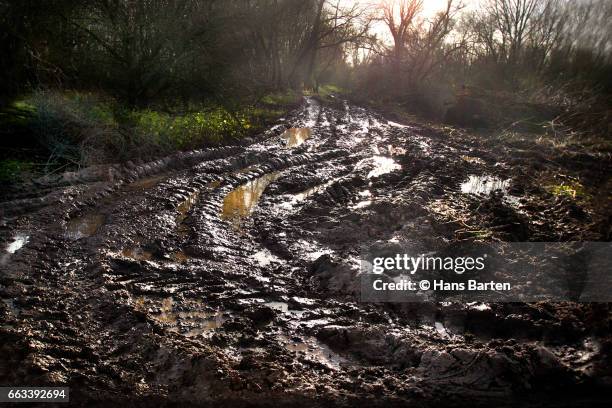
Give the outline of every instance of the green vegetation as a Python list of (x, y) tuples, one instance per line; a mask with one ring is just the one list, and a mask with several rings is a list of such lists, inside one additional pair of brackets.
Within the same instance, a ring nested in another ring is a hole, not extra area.
[(580, 199), (586, 197), (586, 193), (584, 187), (580, 182), (575, 180), (573, 181), (570, 180), (559, 184), (547, 186), (547, 188), (553, 195), (562, 196), (568, 196), (574, 199)]
[(95, 164), (133, 159), (150, 159), (176, 151), (224, 144), (260, 131), (286, 113), (299, 99), (299, 94), (292, 92), (270, 94), (263, 97), (260, 103), (244, 105), (233, 111), (213, 103), (190, 107), (187, 111), (156, 108), (130, 108), (114, 98), (93, 93), (72, 91), (39, 91), (16, 101), (10, 106), (11, 112), (0, 116), (3, 125), (16, 134), (25, 133), (33, 137), (35, 145), (46, 160), (38, 164), (9, 158), (1, 162), (0, 181), (6, 182), (18, 180), (22, 175), (31, 174), (35, 168), (42, 172), (51, 172), (58, 168), (81, 167)]
[(326, 100), (329, 100), (332, 95), (341, 95), (346, 94), (349, 92), (347, 90), (337, 85), (331, 84), (326, 84), (320, 87), (319, 86), (319, 91), (318, 93), (319, 97), (320, 97)]
[(238, 113), (235, 118), (222, 108), (215, 107), (204, 111), (175, 115), (148, 109), (128, 112), (128, 123), (132, 124), (135, 131), (148, 135), (152, 143), (162, 147), (166, 146), (170, 149), (183, 149), (198, 146), (220, 143), (226, 137), (237, 138), (243, 135), (252, 126), (249, 116), (245, 113)]
[(302, 94), (301, 92), (297, 92), (293, 90), (288, 90), (283, 92), (275, 92), (269, 93), (265, 95), (261, 98), (261, 102), (271, 107), (281, 107), (289, 105), (294, 104), (298, 101)]
[(18, 180), (22, 177), (24, 173), (30, 172), (32, 169), (32, 164), (30, 163), (15, 159), (5, 159), (0, 161), (0, 182), (13, 182)]

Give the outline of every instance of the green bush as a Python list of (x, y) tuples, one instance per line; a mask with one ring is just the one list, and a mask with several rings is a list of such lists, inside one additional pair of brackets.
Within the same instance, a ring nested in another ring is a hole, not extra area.
[(149, 159), (181, 150), (221, 144), (241, 137), (251, 132), (259, 130), (283, 114), (287, 106), (298, 99), (294, 93), (268, 95), (265, 99), (269, 103), (258, 106), (242, 106), (235, 112), (230, 112), (225, 108), (218, 105), (207, 105), (191, 106), (189, 112), (174, 113), (170, 110), (158, 110), (154, 108), (138, 109), (129, 109), (112, 98), (92, 93), (77, 92), (40, 91), (13, 104), (13, 110), (23, 113), (19, 117), (20, 124), (31, 132), (48, 153), (50, 167), (55, 168), (68, 164), (77, 167), (139, 158)]
[(277, 92), (271, 93), (266, 95), (261, 98), (261, 102), (268, 105), (279, 106), (290, 105), (296, 103), (302, 95), (294, 91), (290, 90), (284, 92)]
[(137, 132), (148, 136), (150, 142), (165, 150), (192, 148), (202, 145), (211, 144), (218, 144), (228, 137), (237, 138), (252, 126), (248, 118), (243, 113), (234, 117), (222, 108), (215, 108), (205, 112), (198, 112), (181, 115), (173, 115), (152, 110), (132, 111), (129, 115), (129, 120)]
[(13, 182), (19, 180), (23, 174), (23, 173), (31, 171), (32, 167), (30, 163), (19, 160), (13, 159), (7, 159), (3, 160), (0, 160), (0, 182)]

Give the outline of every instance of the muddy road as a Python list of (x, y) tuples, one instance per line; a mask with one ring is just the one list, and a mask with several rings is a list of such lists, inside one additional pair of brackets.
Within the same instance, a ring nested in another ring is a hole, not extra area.
[[(611, 310), (608, 304), (552, 303), (430, 303), (376, 304), (359, 302), (359, 252), (377, 242), (418, 240), (436, 249), (456, 240), (547, 241), (610, 240), (610, 156), (603, 153), (588, 153), (518, 141), (508, 142), (440, 131), (415, 124), (404, 126), (342, 100), (327, 104), (308, 97), (301, 107), (265, 133), (236, 146), (183, 153), (153, 162), (102, 167), (60, 176), (7, 192), (2, 199), (0, 301), (0, 385), (70, 385), (73, 404), (106, 406), (109, 401), (146, 406), (232, 404), (236, 406), (425, 405), (510, 405), (521, 401), (537, 406), (609, 403), (612, 384)], [(544, 186), (558, 175), (581, 182), (597, 206), (567, 195), (555, 194)]]

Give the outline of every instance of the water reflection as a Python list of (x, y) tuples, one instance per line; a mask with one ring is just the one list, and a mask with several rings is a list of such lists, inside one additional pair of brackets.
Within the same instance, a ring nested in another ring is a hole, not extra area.
[(496, 190), (507, 191), (509, 184), (509, 180), (502, 180), (498, 178), (490, 176), (480, 176), (470, 175), (468, 180), (461, 184), (461, 191), (465, 194), (487, 195), (491, 192)]
[(174, 261), (178, 263), (185, 263), (189, 261), (189, 257), (181, 250), (180, 250), (173, 252), (170, 256), (170, 258)]
[(283, 133), (281, 137), (286, 140), (286, 146), (290, 148), (296, 147), (302, 144), (306, 140), (311, 137), (312, 132), (310, 128), (290, 128)]
[(0, 256), (0, 265), (3, 265), (7, 263), (11, 255), (18, 251), (20, 249), (26, 244), (27, 244), (29, 240), (29, 235), (17, 234), (13, 237), (13, 241), (6, 246), (6, 252)]
[(167, 330), (172, 332), (179, 333), (187, 337), (193, 337), (212, 334), (211, 332), (221, 327), (231, 317), (229, 313), (221, 310), (211, 311), (203, 311), (195, 309), (182, 311), (175, 310), (174, 302), (172, 298), (168, 298), (163, 300), (159, 308), (159, 314), (152, 317), (157, 321), (165, 325)]
[(16, 234), (12, 242), (7, 246), (6, 251), (11, 254), (13, 254), (25, 245), (29, 240), (29, 236), (20, 234)]
[(165, 176), (156, 176), (142, 179), (131, 183), (127, 186), (127, 190), (134, 191), (150, 189), (159, 183)]
[(189, 211), (190, 211), (198, 199), (200, 193), (196, 191), (190, 194), (187, 199), (180, 203), (177, 209), (178, 213), (175, 220), (176, 224), (176, 229), (179, 236), (184, 237), (188, 234), (189, 230), (188, 226), (184, 224), (186, 219), (187, 219)]
[(367, 178), (374, 178), (398, 170), (402, 168), (400, 164), (396, 163), (392, 158), (381, 156), (376, 155), (369, 158), (365, 159), (361, 161), (357, 164), (357, 169), (364, 168), (371, 168), (372, 170), (368, 173)]
[(143, 249), (139, 247), (135, 247), (133, 248), (125, 248), (121, 251), (121, 255), (125, 257), (133, 259), (139, 261), (148, 261), (152, 260), (153, 256), (152, 252)]
[(270, 301), (265, 303), (266, 305), (267, 306), (271, 308), (280, 312), (284, 313), (288, 312), (289, 308), (288, 303), (284, 302), (276, 301)]
[(332, 350), (325, 344), (321, 342), (314, 337), (307, 337), (303, 339), (293, 339), (281, 334), (279, 338), (282, 345), (289, 351), (293, 353), (298, 353), (310, 360), (315, 361), (333, 369), (339, 369), (343, 365), (347, 365), (347, 360)]
[(268, 250), (264, 248), (264, 249), (261, 250), (256, 252), (253, 256), (255, 260), (260, 266), (265, 267), (269, 265), (273, 262), (278, 262), (281, 260), (273, 254)]
[(242, 221), (249, 216), (256, 205), (266, 187), (280, 176), (280, 172), (273, 172), (251, 181), (231, 191), (224, 199), (221, 217), (226, 220), (231, 221), (234, 226), (239, 227)]
[(66, 228), (66, 237), (73, 240), (76, 240), (94, 235), (100, 227), (105, 222), (105, 216), (102, 214), (90, 214), (82, 217), (73, 219), (68, 222)]

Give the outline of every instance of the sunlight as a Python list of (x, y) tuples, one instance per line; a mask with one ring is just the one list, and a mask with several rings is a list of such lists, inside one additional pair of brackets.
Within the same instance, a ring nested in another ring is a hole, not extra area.
[[(423, 8), (420, 14), (421, 18), (430, 19), (439, 12), (445, 9), (448, 0), (423, 0)], [(384, 23), (377, 21), (372, 24), (370, 29), (372, 33), (376, 34), (379, 39), (385, 43), (390, 44), (391, 38), (387, 27)], [(339, 0), (340, 4), (345, 7), (349, 7), (356, 5), (369, 7), (373, 10), (386, 0)], [(478, 5), (481, 0), (453, 0), (453, 7), (462, 6), (462, 12), (472, 9)], [(406, 0), (391, 0), (397, 5)], [(397, 6), (396, 10), (400, 8)]]
[[(446, 7), (447, 0), (423, 0), (423, 8), (422, 15), (425, 17), (429, 17), (434, 15)], [(385, 0), (341, 0), (341, 3), (348, 5), (356, 4), (374, 6)], [(454, 7), (461, 3), (468, 8), (478, 3), (479, 0), (454, 0)], [(397, 4), (402, 2), (407, 0), (392, 0)]]
[[(438, 12), (439, 11), (445, 8), (447, 4), (447, 0), (424, 0), (423, 5), (423, 14), (426, 16), (431, 16)], [(395, 0), (398, 1), (402, 1), (400, 0)]]

